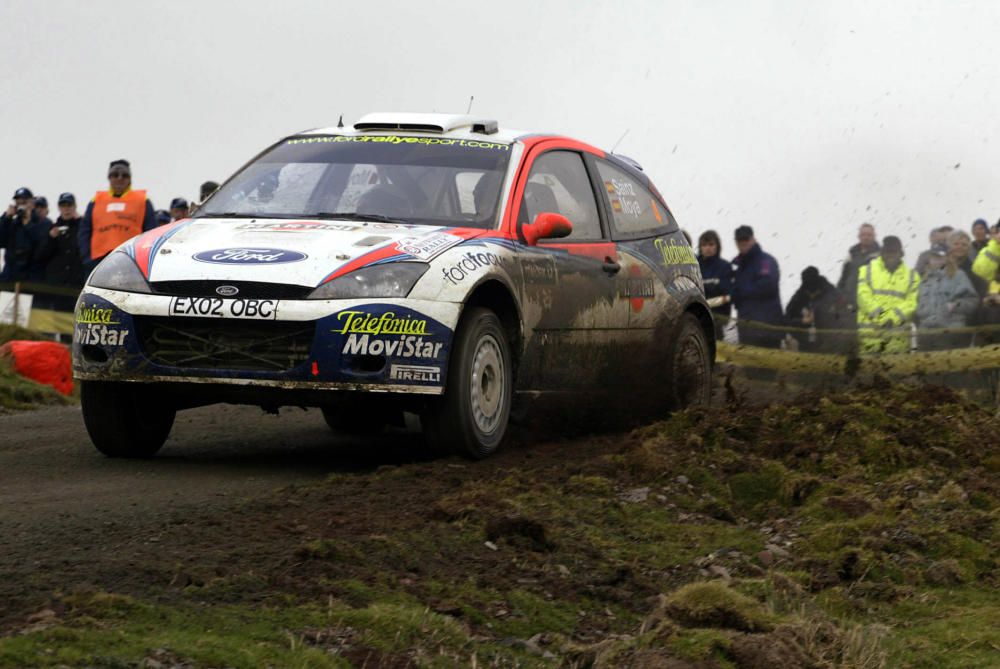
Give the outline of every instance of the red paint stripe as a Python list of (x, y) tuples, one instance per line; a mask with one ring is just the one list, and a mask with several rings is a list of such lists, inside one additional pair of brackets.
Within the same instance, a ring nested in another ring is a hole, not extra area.
[(150, 254), (153, 247), (162, 236), (187, 220), (183, 220), (157, 227), (139, 236), (134, 243), (135, 260), (143, 275), (148, 281), (149, 277)]
[[(332, 280), (373, 263), (392, 257), (406, 255), (399, 252), (396, 247), (396, 242), (392, 242), (385, 246), (374, 250), (347, 263), (326, 276), (318, 285), (322, 285)], [(454, 228), (441, 231), (460, 237), (466, 241), (483, 235), (486, 231), (473, 228)]]

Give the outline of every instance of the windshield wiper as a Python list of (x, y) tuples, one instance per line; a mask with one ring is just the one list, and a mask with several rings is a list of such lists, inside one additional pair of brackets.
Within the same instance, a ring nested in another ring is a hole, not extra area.
[(357, 221), (378, 222), (411, 225), (414, 223), (403, 219), (374, 214), (365, 214), (342, 212), (319, 212), (308, 216), (323, 219), (337, 219)]
[(199, 218), (203, 217), (208, 218), (254, 218), (263, 217), (259, 214), (231, 212), (214, 213), (204, 212), (197, 212), (195, 218)]

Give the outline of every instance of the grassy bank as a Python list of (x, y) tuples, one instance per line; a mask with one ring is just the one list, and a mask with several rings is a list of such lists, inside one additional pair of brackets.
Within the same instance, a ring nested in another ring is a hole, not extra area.
[(303, 667), (599, 666), (603, 667), (994, 667), (999, 654), (1000, 458), (994, 414), (943, 388), (888, 386), (800, 399), (763, 408), (734, 406), (687, 412), (626, 434), (518, 445), (489, 462), (421, 461), (332, 476), (323, 484), (291, 488), (246, 504), (229, 517), (187, 517), (155, 528), (156, 543), (128, 542), (154, 528), (102, 529), (102, 542), (130, 550), (84, 553), (38, 582), (37, 593), (6, 612), (5, 636), (0, 637), (0, 666)]

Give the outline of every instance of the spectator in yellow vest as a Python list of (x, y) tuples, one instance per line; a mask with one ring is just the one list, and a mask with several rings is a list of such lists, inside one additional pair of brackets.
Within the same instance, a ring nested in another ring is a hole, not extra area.
[(920, 280), (919, 275), (902, 262), (904, 252), (901, 242), (897, 236), (884, 237), (881, 256), (859, 269), (857, 294), (859, 339), (861, 353), (904, 352), (909, 351), (909, 328), (916, 310)]

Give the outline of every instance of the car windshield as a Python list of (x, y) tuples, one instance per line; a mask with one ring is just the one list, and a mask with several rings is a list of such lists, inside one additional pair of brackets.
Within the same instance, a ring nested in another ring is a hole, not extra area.
[(336, 216), (386, 218), (431, 225), (491, 228), (495, 226), (500, 191), (510, 155), (511, 145), (486, 141), (437, 137), (332, 135), (295, 137), (278, 144), (248, 165), (214, 194), (198, 212), (197, 217), (236, 216), (299, 218)]

